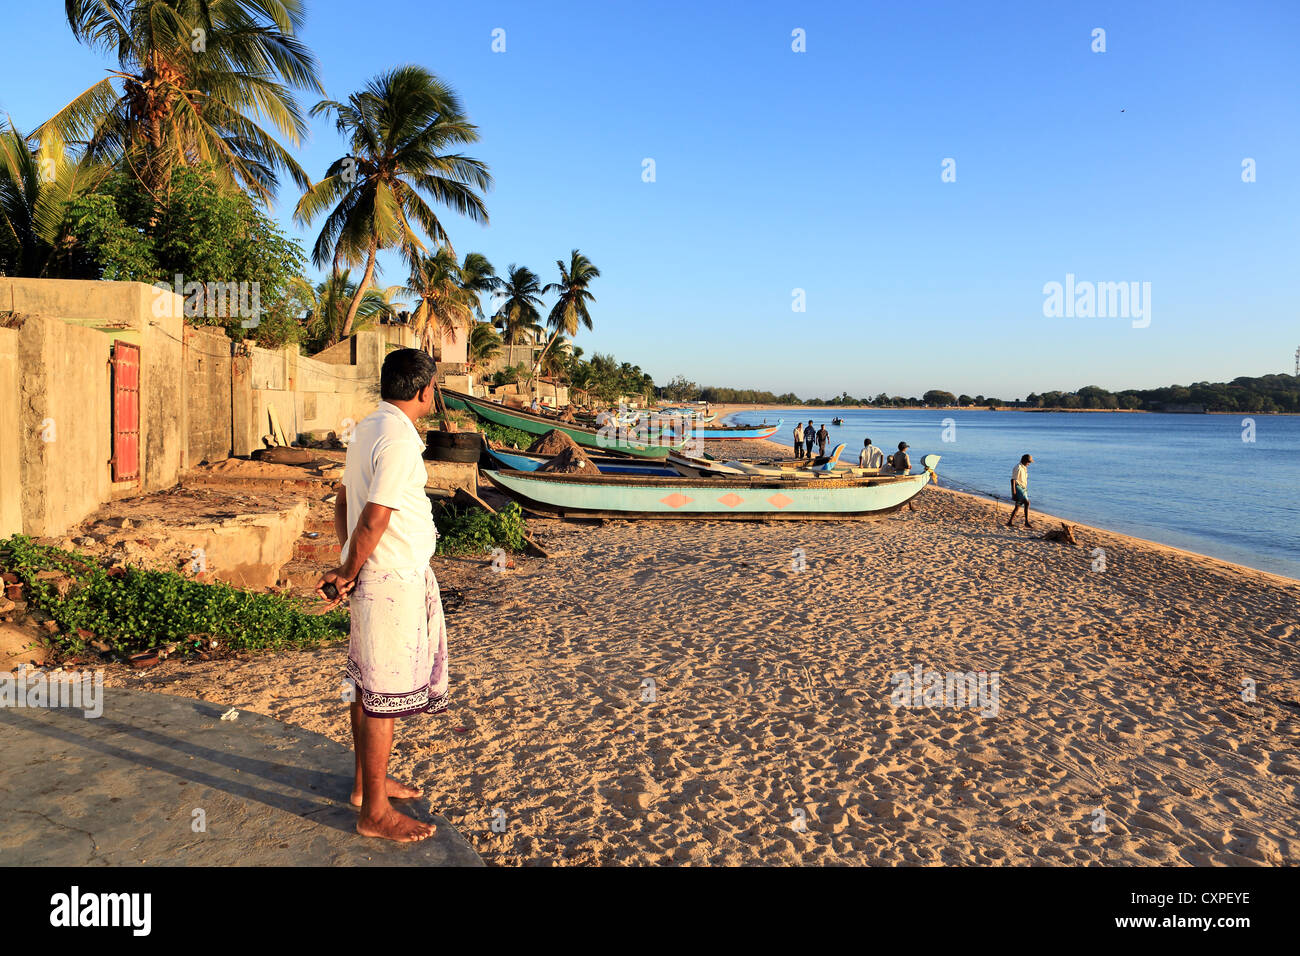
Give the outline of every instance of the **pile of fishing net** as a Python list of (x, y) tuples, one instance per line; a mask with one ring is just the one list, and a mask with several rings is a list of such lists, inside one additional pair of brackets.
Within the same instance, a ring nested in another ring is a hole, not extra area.
[(547, 455), (549, 460), (538, 468), (538, 472), (559, 473), (597, 474), (598, 470), (593, 464), (581, 447), (566, 433), (553, 429), (533, 443), (528, 449), (529, 453)]

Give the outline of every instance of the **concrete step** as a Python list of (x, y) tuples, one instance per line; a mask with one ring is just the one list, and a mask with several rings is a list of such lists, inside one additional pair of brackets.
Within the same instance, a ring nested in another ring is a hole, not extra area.
[[(402, 802), (403, 812), (437, 825), (437, 833), (424, 842), (402, 845), (355, 834), (356, 811), (347, 803), (354, 774), (351, 748), (325, 737), (256, 713), (240, 712), (236, 720), (222, 720), (227, 707), (198, 700), (100, 686), (101, 715), (88, 720), (95, 708), (0, 707), (0, 826), (5, 864), (21, 866), (145, 865), (224, 866), (482, 866), (478, 853), (425, 800)], [(402, 722), (401, 733), (449, 734), (445, 719), (417, 717)]]

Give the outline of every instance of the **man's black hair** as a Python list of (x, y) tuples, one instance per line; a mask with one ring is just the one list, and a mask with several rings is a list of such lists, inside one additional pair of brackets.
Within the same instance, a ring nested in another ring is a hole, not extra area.
[(408, 401), (414, 399), (419, 391), (429, 386), (437, 370), (436, 362), (429, 354), (419, 349), (403, 348), (389, 353), (384, 360), (381, 371), (380, 388), (382, 399), (388, 401)]
[(1021, 458), (1021, 464), (1026, 464), (1030, 463), (1031, 456), (1028, 454), (1024, 454)]

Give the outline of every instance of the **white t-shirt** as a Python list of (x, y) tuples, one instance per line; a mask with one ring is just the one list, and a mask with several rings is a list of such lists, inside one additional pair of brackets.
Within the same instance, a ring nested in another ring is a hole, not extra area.
[(1012, 477), (1015, 486), (1023, 490), (1027, 491), (1027, 476), (1028, 478), (1027, 467), (1023, 464), (1017, 464), (1013, 470)]
[(883, 451), (875, 445), (865, 446), (860, 453), (859, 460), (859, 467), (868, 468), (878, 468), (883, 467), (884, 457)]
[(399, 408), (387, 402), (381, 402), (376, 409), (356, 426), (352, 442), (348, 446), (343, 481), (346, 497), (349, 542), (342, 549), (340, 563), (346, 559), (349, 543), (365, 504), (374, 503), (394, 509), (385, 532), (363, 566), (363, 571), (421, 569), (427, 567), (436, 547), (436, 529), (433, 521), (430, 500), (425, 493), (427, 474), (422, 457), (423, 446), (414, 424)]

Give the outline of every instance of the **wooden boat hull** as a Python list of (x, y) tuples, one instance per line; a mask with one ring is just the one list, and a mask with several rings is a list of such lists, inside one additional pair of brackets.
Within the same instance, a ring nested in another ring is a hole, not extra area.
[[(601, 474), (629, 474), (668, 477), (676, 474), (673, 468), (646, 459), (618, 458), (592, 455), (588, 456)], [(534, 471), (548, 460), (548, 456), (488, 448), (488, 453), (505, 470)]]
[(806, 479), (754, 477), (697, 479), (626, 476), (593, 476), (493, 470), (483, 471), (492, 483), (530, 511), (568, 516), (721, 520), (801, 520), (842, 518), (891, 513), (919, 494), (931, 479), (938, 456), (929, 456), (928, 469), (917, 475), (859, 478), (821, 477)]
[(543, 435), (554, 429), (564, 432), (582, 446), (608, 452), (615, 452), (646, 458), (662, 458), (675, 448), (681, 447), (683, 440), (657, 440), (655, 444), (630, 441), (614, 436), (602, 435), (596, 430), (530, 413), (512, 409), (443, 388), (444, 400), (449, 407), (470, 411), (493, 423), (522, 430), (531, 434)]
[(751, 440), (771, 438), (781, 427), (784, 420), (779, 420), (775, 425), (748, 426), (721, 426), (713, 427), (694, 425), (690, 432), (691, 437), (706, 440), (739, 440), (746, 439)]
[(775, 434), (783, 424), (783, 420), (778, 420), (777, 424), (762, 426), (725, 426), (716, 428), (700, 427), (693, 429), (692, 436), (707, 440), (719, 440), (746, 439), (753, 440), (769, 438)]

